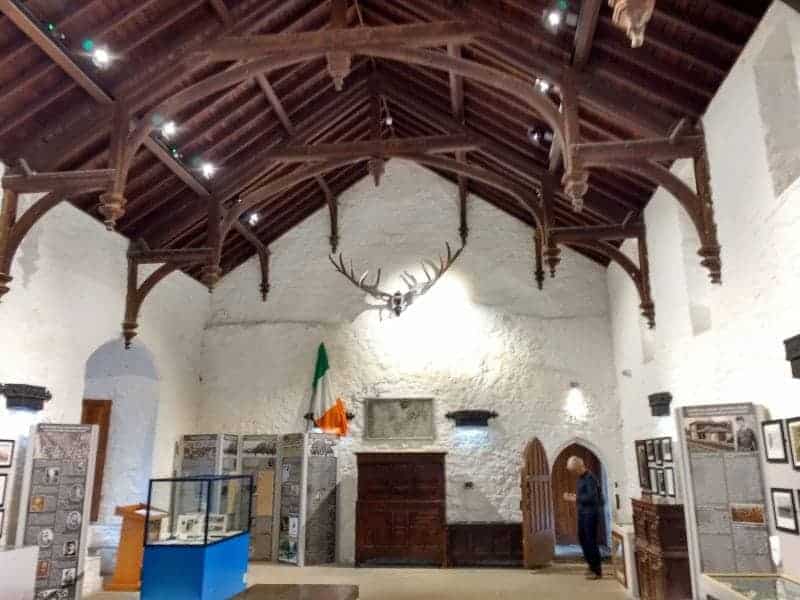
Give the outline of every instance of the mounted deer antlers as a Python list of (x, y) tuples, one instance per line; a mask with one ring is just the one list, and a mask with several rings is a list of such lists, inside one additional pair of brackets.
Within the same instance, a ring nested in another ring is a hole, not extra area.
[(384, 291), (379, 288), (381, 277), (381, 269), (378, 269), (374, 283), (370, 285), (366, 281), (370, 271), (366, 271), (357, 279), (351, 262), (349, 271), (340, 252), (338, 263), (333, 255), (329, 255), (329, 259), (336, 269), (340, 273), (360, 289), (382, 303), (369, 306), (381, 310), (389, 310), (399, 317), (405, 309), (409, 307), (417, 297), (422, 295), (429, 291), (433, 286), (452, 265), (463, 251), (463, 246), (453, 253), (450, 246), (446, 242), (447, 254), (446, 259), (439, 257), (438, 267), (433, 261), (423, 260), (421, 264), (426, 280), (421, 282), (406, 270), (401, 274), (401, 278), (409, 289), (404, 293), (397, 291), (392, 294)]

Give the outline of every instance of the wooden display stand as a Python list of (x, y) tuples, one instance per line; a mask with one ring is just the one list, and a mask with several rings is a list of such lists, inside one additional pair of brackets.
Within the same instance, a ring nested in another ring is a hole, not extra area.
[[(115, 515), (123, 517), (123, 522), (114, 575), (112, 581), (104, 586), (106, 591), (139, 591), (141, 583), (141, 575), (146, 518), (145, 514), (147, 506), (143, 504), (116, 507)], [(160, 527), (161, 516), (151, 516), (151, 526)]]

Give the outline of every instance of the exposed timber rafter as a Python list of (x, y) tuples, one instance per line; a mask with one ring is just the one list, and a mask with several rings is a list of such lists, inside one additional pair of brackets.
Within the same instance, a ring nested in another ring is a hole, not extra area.
[(20, 193), (55, 192), (65, 194), (103, 190), (108, 188), (114, 177), (114, 169), (95, 169), (93, 170), (84, 170), (48, 173), (37, 173), (14, 175), (5, 175), (2, 179), (2, 188)]
[(415, 138), (401, 138), (375, 139), (357, 142), (345, 142), (329, 144), (319, 144), (307, 146), (282, 146), (266, 153), (267, 159), (290, 163), (295, 162), (308, 162), (332, 160), (355, 157), (378, 157), (383, 158), (402, 153), (443, 153), (477, 149), (479, 145), (475, 139), (465, 135), (454, 135), (450, 136), (430, 136)]
[(259, 288), (261, 295), (262, 301), (266, 302), (269, 292), (271, 288), (269, 279), (270, 271), (270, 264), (271, 252), (268, 247), (261, 242), (256, 235), (240, 222), (235, 225), (236, 231), (244, 238), (252, 243), (256, 250), (260, 266), (262, 279)]

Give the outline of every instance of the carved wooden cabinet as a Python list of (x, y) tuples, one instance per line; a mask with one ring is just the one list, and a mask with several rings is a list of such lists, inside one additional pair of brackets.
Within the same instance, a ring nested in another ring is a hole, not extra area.
[(444, 565), (446, 560), (445, 453), (357, 453), (358, 477), (358, 496), (356, 510), (356, 565), (368, 564)]
[(692, 595), (685, 519), (683, 506), (678, 504), (657, 504), (644, 500), (632, 499), (635, 536), (635, 555), (640, 597), (643, 600), (677, 600), (690, 599)]
[(453, 567), (484, 566), (502, 566), (507, 567), (522, 566), (523, 562), (522, 527), (521, 523), (479, 522), (448, 523), (448, 566)]

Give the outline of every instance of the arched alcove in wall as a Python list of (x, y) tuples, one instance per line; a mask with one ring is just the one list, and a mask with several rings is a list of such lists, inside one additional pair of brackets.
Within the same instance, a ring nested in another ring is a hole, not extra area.
[(95, 350), (86, 361), (84, 399), (111, 400), (110, 423), (98, 516), (90, 543), (103, 557), (103, 571), (111, 570), (119, 534), (120, 518), (113, 514), (117, 506), (146, 502), (148, 481), (152, 471), (155, 430), (159, 398), (159, 377), (152, 354), (141, 342), (134, 343), (130, 350), (125, 350), (121, 338), (107, 342)]

